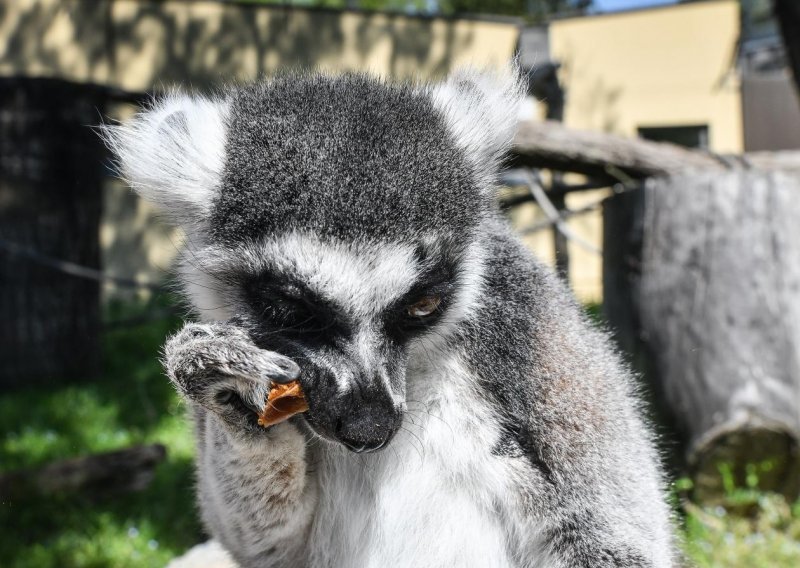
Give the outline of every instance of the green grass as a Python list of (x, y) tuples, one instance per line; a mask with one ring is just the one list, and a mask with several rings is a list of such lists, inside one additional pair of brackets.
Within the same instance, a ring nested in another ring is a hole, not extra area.
[(762, 508), (756, 517), (750, 518), (729, 515), (722, 509), (692, 513), (687, 519), (687, 551), (697, 567), (727, 568), (756, 566), (773, 567), (795, 567), (800, 565), (800, 516), (791, 514), (784, 500), (778, 496), (764, 495)]
[[(163, 443), (167, 448), (167, 460), (158, 466), (155, 479), (146, 491), (120, 496), (73, 496), (15, 499), (0, 503), (0, 567), (41, 568), (163, 566), (168, 560), (202, 539), (193, 499), (193, 449), (191, 433), (182, 404), (164, 377), (157, 359), (159, 348), (167, 334), (180, 323), (175, 317), (159, 321), (110, 331), (105, 334), (104, 370), (102, 380), (48, 389), (38, 388), (5, 394), (0, 401), (0, 470), (5, 471), (38, 466), (54, 460), (148, 443)], [(139, 310), (112, 305), (108, 319), (118, 320), (135, 315)]]
[(745, 493), (737, 489), (736, 494), (728, 495), (728, 504), (704, 508), (689, 502), (685, 503), (685, 551), (692, 563), (699, 568), (732, 568), (749, 567), (792, 568), (800, 565), (800, 500), (791, 508), (782, 496), (753, 490), (746, 491), (745, 502), (741, 501)]
[[(194, 453), (191, 432), (180, 401), (164, 377), (156, 357), (166, 335), (181, 323), (174, 317), (154, 322), (107, 332), (105, 339), (105, 371), (101, 380), (46, 390), (41, 388), (4, 394), (0, 401), (0, 472), (39, 466), (49, 461), (147, 443), (162, 443), (168, 448), (168, 459), (158, 467), (154, 482), (143, 492), (114, 497), (66, 496), (0, 502), (0, 565), (4, 568), (114, 568), (162, 566), (203, 538), (194, 506), (192, 461)], [(706, 509), (683, 499), (679, 512), (683, 527), (684, 549), (691, 564), (703, 568), (773, 567), (778, 568), (800, 566), (800, 502), (791, 507), (781, 497), (761, 492), (753, 485), (744, 489), (729, 487), (724, 503)], [(142, 307), (111, 305), (107, 318), (117, 320), (138, 315)], [(686, 484), (677, 484), (685, 493)], [(590, 314), (598, 318), (596, 307)]]

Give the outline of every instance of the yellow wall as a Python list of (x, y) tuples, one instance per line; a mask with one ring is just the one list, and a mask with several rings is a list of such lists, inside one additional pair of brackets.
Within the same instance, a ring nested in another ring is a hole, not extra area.
[(566, 122), (571, 127), (606, 131), (626, 135), (635, 135), (640, 126), (671, 126), (709, 124), (710, 149), (718, 152), (737, 153), (743, 151), (743, 130), (739, 79), (734, 69), (735, 49), (740, 30), (740, 8), (737, 0), (717, 0), (624, 13), (560, 20), (551, 24), (550, 39), (552, 57), (563, 64), (561, 78), (567, 91)]
[[(735, 50), (740, 30), (740, 8), (737, 0), (716, 0), (621, 13), (557, 20), (550, 25), (550, 46), (552, 58), (562, 64), (560, 78), (566, 91), (565, 121), (568, 126), (635, 136), (639, 127), (708, 125), (710, 149), (722, 153), (741, 153), (744, 148), (742, 109), (740, 82), (734, 67)], [(599, 301), (602, 297), (602, 263), (598, 256), (570, 242), (571, 284), (578, 297), (585, 301)], [(598, 211), (568, 221), (573, 231), (602, 248), (602, 214)], [(568, 195), (568, 206), (577, 207), (604, 197), (601, 191)]]
[(89, 81), (139, 92), (175, 84), (201, 86), (252, 79), (288, 67), (311, 67), (334, 71), (357, 70), (395, 77), (439, 77), (458, 65), (496, 66), (504, 64), (513, 56), (519, 29), (518, 22), (414, 17), (405, 15), (305, 9), (268, 5), (226, 3), (219, 0), (12, 0), (0, 9), (0, 75), (56, 76), (75, 81)]
[[(519, 30), (517, 21), (488, 21), (313, 10), (275, 6), (235, 4), (209, 0), (0, 0), (0, 74), (56, 77), (77, 82), (90, 82), (136, 92), (178, 85), (185, 87), (207, 87), (227, 82), (251, 80), (287, 67), (311, 67), (334, 71), (352, 70), (367, 71), (385, 76), (430, 78), (441, 76), (458, 65), (503, 66), (513, 57)], [(181, 234), (161, 223), (152, 206), (137, 197), (118, 180), (109, 179), (104, 188), (104, 211), (100, 234), (103, 267), (109, 274), (156, 282), (162, 279), (180, 247)], [(129, 105), (120, 104), (106, 110), (110, 117), (124, 119), (133, 112)], [(108, 286), (106, 293), (122, 293)]]

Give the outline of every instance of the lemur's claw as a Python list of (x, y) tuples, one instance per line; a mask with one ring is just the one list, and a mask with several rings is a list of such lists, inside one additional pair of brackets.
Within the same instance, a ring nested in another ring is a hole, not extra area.
[(275, 371), (270, 370), (268, 378), (273, 382), (283, 384), (289, 383), (297, 379), (300, 374), (300, 368), (295, 362), (288, 358), (284, 357), (272, 361)]

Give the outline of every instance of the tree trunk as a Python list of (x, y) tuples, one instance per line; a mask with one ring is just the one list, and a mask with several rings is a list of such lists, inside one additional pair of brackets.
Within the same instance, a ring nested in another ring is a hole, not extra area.
[(641, 192), (611, 198), (605, 206), (606, 256), (604, 280), (607, 314), (623, 343), (644, 367), (653, 396), (671, 420), (682, 443), (687, 467), (695, 482), (696, 498), (707, 500), (722, 493), (724, 484), (732, 482), (743, 487), (757, 479), (760, 488), (779, 491), (794, 499), (800, 492), (800, 259), (800, 177), (786, 172), (735, 168), (726, 172), (699, 170), (649, 179)]

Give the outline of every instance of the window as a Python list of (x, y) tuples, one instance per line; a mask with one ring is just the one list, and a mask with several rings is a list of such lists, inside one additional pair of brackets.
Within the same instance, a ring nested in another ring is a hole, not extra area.
[(642, 127), (638, 128), (638, 132), (639, 136), (645, 139), (660, 142), (667, 142), (687, 147), (696, 148), (708, 148), (709, 142), (709, 134), (707, 125), (697, 125), (695, 126), (648, 127)]

